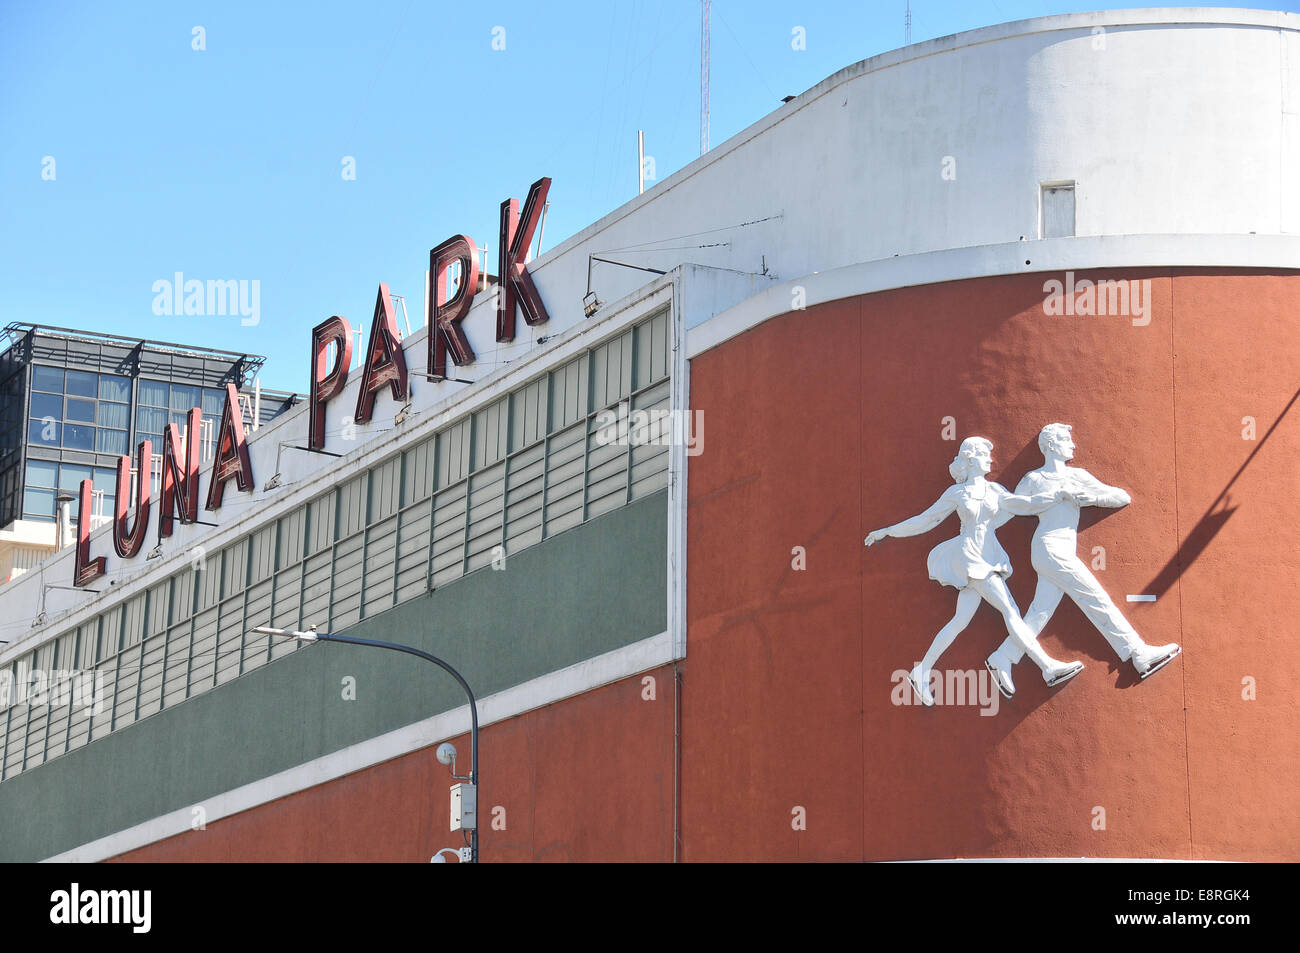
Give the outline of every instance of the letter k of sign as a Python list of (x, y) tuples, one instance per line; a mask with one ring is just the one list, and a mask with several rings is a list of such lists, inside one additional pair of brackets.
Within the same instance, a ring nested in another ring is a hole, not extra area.
[(532, 327), (549, 321), (549, 316), (524, 262), (551, 185), (551, 178), (543, 177), (531, 186), (521, 214), (516, 199), (507, 199), (501, 206), (499, 246), (500, 251), (499, 266), (501, 289), (497, 303), (497, 342), (509, 342), (514, 340), (516, 327), (516, 303), (522, 308), (526, 322)]

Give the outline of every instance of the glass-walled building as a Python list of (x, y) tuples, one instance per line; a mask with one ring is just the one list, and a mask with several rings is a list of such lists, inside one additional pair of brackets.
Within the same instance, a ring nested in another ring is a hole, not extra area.
[(157, 490), (162, 435), (168, 423), (177, 424), (186, 440), (186, 416), (191, 407), (202, 407), (201, 460), (210, 460), (227, 382), (239, 388), (245, 420), (251, 427), (272, 418), (298, 401), (298, 394), (254, 389), (254, 380), (265, 359), (259, 356), (24, 323), (12, 323), (4, 329), (0, 355), (0, 532), (0, 582), (21, 572), (54, 550), (59, 495), (76, 495), (82, 480), (92, 479), (95, 492), (92, 511), (95, 526), (112, 518), (118, 456), (132, 455), (140, 440), (152, 439), (155, 449), (153, 484)]

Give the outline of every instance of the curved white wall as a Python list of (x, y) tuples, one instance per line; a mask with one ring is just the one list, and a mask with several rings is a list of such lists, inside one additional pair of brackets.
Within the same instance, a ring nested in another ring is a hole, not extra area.
[[(586, 283), (586, 254), (664, 239), (664, 245), (690, 244), (675, 237), (781, 214), (781, 219), (697, 238), (698, 243), (729, 242), (726, 247), (620, 252), (613, 257), (665, 269), (685, 261), (752, 272), (760, 270), (763, 255), (771, 272), (784, 279), (864, 261), (947, 248), (1037, 239), (1040, 181), (1077, 180), (1077, 236), (1166, 233), (1300, 234), (1300, 14), (1218, 9), (1165, 9), (1074, 14), (1022, 21), (945, 37), (875, 57), (841, 71), (547, 254), (533, 266), (543, 293), (576, 301)], [(595, 286), (605, 301), (645, 282), (645, 274), (597, 265)], [(945, 155), (956, 160), (956, 180), (941, 177)]]

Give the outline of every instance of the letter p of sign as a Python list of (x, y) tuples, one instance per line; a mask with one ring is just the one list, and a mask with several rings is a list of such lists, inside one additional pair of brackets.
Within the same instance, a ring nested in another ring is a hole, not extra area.
[[(352, 328), (345, 317), (333, 316), (312, 330), (312, 378), (310, 398), (309, 435), (308, 445), (315, 450), (325, 446), (325, 403), (344, 389), (346, 383), (352, 354)], [(338, 345), (333, 368), (328, 367), (328, 351), (332, 343)]]

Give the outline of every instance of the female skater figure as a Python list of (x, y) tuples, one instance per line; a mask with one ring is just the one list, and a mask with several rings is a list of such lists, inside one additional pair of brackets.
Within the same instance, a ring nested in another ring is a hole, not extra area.
[(964, 440), (949, 469), (955, 483), (927, 511), (892, 526), (872, 531), (864, 540), (866, 547), (887, 537), (907, 537), (929, 532), (955, 511), (961, 520), (960, 535), (933, 548), (927, 560), (930, 578), (959, 590), (955, 615), (935, 637), (923, 660), (912, 669), (909, 678), (916, 694), (927, 707), (935, 703), (929, 686), (932, 669), (941, 655), (968, 625), (983, 598), (1002, 614), (1010, 636), (1040, 668), (1047, 684), (1052, 687), (1073, 677), (1085, 668), (1080, 661), (1066, 663), (1051, 657), (1041, 647), (1023, 619), (1004, 581), (1013, 572), (1006, 552), (996, 539), (995, 530), (1016, 515), (1037, 515), (1069, 495), (1064, 489), (1028, 497), (1013, 494), (997, 483), (986, 480), (992, 464), (992, 443), (983, 437), (971, 437)]

